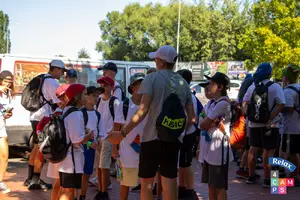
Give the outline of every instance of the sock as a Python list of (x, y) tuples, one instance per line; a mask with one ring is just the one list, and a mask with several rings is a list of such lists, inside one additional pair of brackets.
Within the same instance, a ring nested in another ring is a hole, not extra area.
[(245, 169), (241, 167), (239, 167), (239, 170), (244, 171), (245, 171)]
[(186, 197), (192, 197), (194, 192), (194, 189), (186, 189)]
[(32, 184), (37, 183), (38, 183), (38, 182), (40, 178), (40, 173), (33, 173), (32, 182)]
[(34, 170), (34, 166), (29, 164), (28, 168), (29, 166), (28, 171), (28, 180), (31, 180), (33, 176)]
[(186, 191), (187, 191), (186, 187), (179, 186), (178, 189), (178, 198), (185, 198), (186, 196)]

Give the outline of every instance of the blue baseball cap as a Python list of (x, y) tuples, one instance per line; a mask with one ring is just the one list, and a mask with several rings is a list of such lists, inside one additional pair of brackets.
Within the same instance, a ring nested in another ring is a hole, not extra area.
[(77, 75), (77, 71), (75, 69), (71, 69), (67, 71), (66, 76), (66, 77), (70, 77), (77, 78), (78, 76)]

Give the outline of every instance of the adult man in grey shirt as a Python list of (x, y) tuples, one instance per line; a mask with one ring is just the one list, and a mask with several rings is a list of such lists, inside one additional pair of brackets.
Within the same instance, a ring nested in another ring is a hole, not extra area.
[(177, 175), (178, 155), (181, 142), (173, 143), (169, 143), (161, 141), (157, 138), (158, 133), (156, 127), (156, 121), (162, 109), (163, 104), (167, 97), (171, 94), (172, 90), (176, 91), (178, 96), (187, 115), (187, 119), (186, 128), (193, 124), (195, 119), (192, 98), (190, 88), (184, 79), (178, 74), (173, 71), (177, 58), (176, 50), (170, 46), (162, 46), (155, 52), (150, 53), (149, 57), (155, 60), (158, 71), (150, 74), (144, 79), (140, 87), (141, 101), (139, 109), (132, 119), (132, 121), (119, 132), (111, 132), (109, 138), (112, 143), (116, 143), (117, 141), (122, 139), (146, 117), (147, 117), (146, 122), (141, 139), (141, 144), (139, 170), (139, 175), (141, 179), (141, 199), (146, 200), (153, 200), (152, 191), (152, 185), (158, 166), (160, 169), (164, 194), (164, 198), (171, 200), (177, 200), (177, 183), (176, 181)]

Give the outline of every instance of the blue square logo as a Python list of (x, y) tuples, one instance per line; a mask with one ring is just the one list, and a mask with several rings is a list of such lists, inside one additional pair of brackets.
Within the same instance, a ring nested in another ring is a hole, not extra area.
[(271, 186), (270, 191), (271, 194), (278, 194), (279, 192), (278, 187), (276, 186)]

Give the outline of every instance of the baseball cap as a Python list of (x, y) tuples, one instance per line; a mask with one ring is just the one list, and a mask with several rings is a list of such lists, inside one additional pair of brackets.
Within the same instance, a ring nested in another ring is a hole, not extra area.
[(93, 94), (94, 92), (98, 92), (98, 90), (101, 94), (102, 93), (104, 92), (104, 88), (92, 86), (90, 86), (86, 88), (87, 90), (87, 95)]
[(133, 74), (130, 78), (130, 85), (128, 87), (128, 91), (131, 95), (132, 93), (131, 87), (135, 82), (144, 80), (145, 78), (145, 74), (143, 73), (137, 73)]
[(219, 72), (217, 72), (211, 77), (210, 77), (206, 75), (203, 75), (209, 80), (211, 80), (218, 84), (224, 85), (223, 86), (227, 89), (229, 89), (230, 80), (228, 76), (223, 73)]
[(2, 71), (0, 74), (0, 78), (3, 79), (12, 79), (13, 75), (10, 71), (6, 70)]
[(70, 84), (72, 85), (68, 85), (70, 86), (66, 89), (65, 94), (68, 99), (66, 103), (67, 106), (73, 98), (84, 91), (87, 88), (83, 85), (81, 84)]
[(107, 63), (103, 66), (99, 67), (98, 70), (110, 70), (115, 72), (116, 74), (118, 72), (117, 65), (116, 64), (112, 62), (109, 62)]
[(67, 71), (66, 76), (66, 77), (70, 77), (77, 78), (78, 76), (77, 75), (77, 71), (75, 69), (71, 69)]
[(208, 86), (210, 82), (211, 81), (204, 81), (206, 82), (202, 82), (198, 84), (199, 86), (204, 88)]
[(71, 84), (63, 84), (59, 86), (56, 91), (56, 96), (59, 97), (63, 95), (70, 85)]
[(110, 85), (112, 87), (114, 87), (115, 83), (114, 80), (107, 76), (105, 76), (97, 80), (97, 83), (101, 84), (102, 83)]
[(178, 55), (175, 48), (171, 46), (167, 45), (160, 47), (156, 52), (152, 52), (148, 54), (149, 58), (153, 59), (158, 58), (167, 62), (168, 63), (176, 63), (176, 62)]
[(65, 65), (63, 61), (59, 60), (52, 60), (49, 65), (52, 67), (55, 67), (64, 69), (66, 71)]

